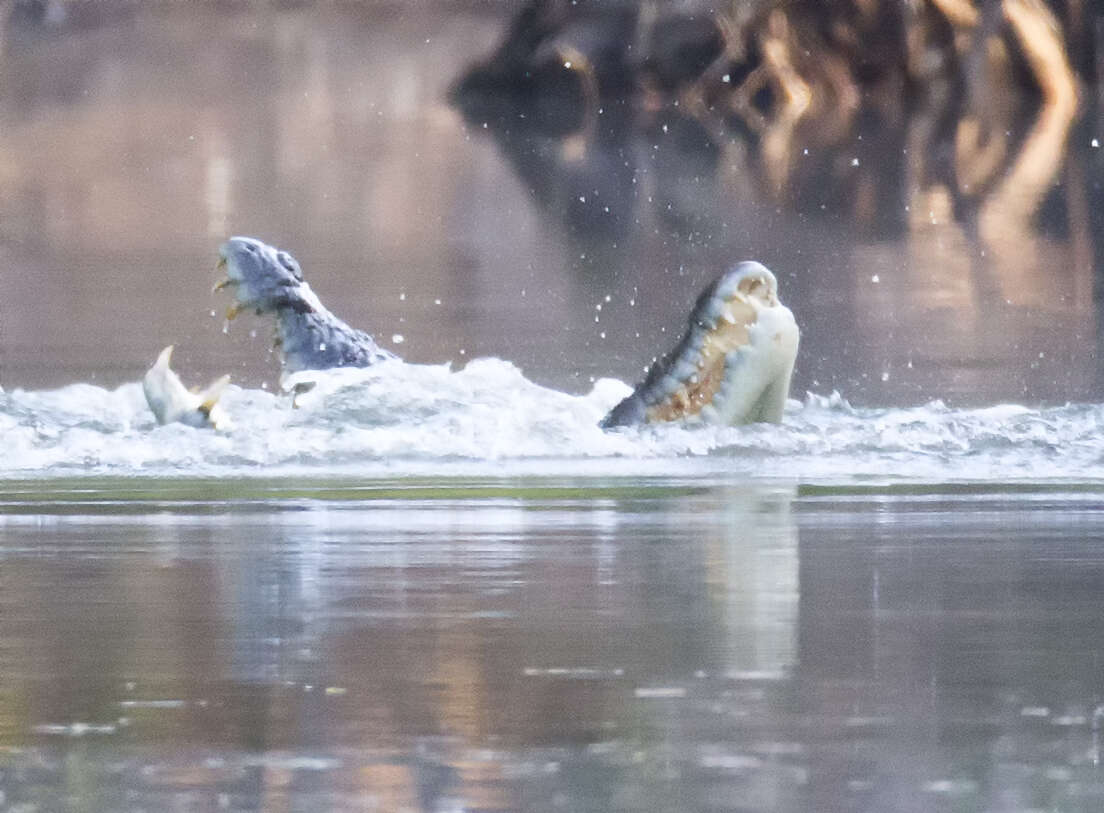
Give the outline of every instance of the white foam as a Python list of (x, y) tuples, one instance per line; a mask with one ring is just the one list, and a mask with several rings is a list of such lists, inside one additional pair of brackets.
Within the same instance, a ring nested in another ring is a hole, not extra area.
[(110, 390), (82, 383), (52, 391), (0, 391), (0, 435), (4, 440), (0, 476), (56, 476), (84, 473), (162, 476), (292, 472), (314, 474), (382, 473), (549, 474), (574, 473), (622, 475), (717, 473), (810, 480), (844, 480), (868, 477), (991, 480), (1057, 478), (1104, 479), (1104, 405), (1077, 405), (1040, 409), (1008, 404), (973, 410), (952, 409), (938, 401), (907, 409), (859, 409), (836, 394), (789, 401), (783, 424), (730, 427), (663, 425), (607, 431), (597, 428), (603, 415), (631, 390), (622, 382), (603, 378), (585, 396), (570, 395), (533, 384), (513, 364), (497, 359), (478, 359), (460, 370), (390, 361), (368, 368), (301, 374), (285, 383), (316, 382), (313, 389), (298, 396), (296, 410), (289, 395), (229, 386), (221, 401), (235, 423), (230, 431), (218, 432), (179, 425), (157, 426), (136, 383)]

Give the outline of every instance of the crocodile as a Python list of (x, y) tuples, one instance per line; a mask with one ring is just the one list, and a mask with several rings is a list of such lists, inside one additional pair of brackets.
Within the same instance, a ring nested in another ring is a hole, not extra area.
[(396, 357), (393, 353), (379, 346), (370, 334), (351, 327), (328, 310), (304, 279), (299, 264), (291, 254), (254, 238), (235, 236), (226, 241), (219, 249), (218, 270), (225, 272), (225, 277), (215, 284), (214, 290), (230, 289), (236, 299), (225, 312), (230, 321), (243, 311), (252, 310), (259, 315), (272, 313), (276, 320), (276, 344), (280, 351), (284, 373), (345, 367), (365, 367)]
[[(739, 262), (705, 289), (692, 311), (687, 332), (673, 350), (653, 364), (643, 381), (600, 422), (603, 428), (672, 421), (729, 424), (781, 421), (798, 346), (799, 332), (791, 311), (778, 300), (776, 276), (759, 262)], [(250, 237), (232, 237), (219, 248), (218, 269), (226, 274), (213, 290), (231, 289), (234, 299), (226, 314), (230, 320), (246, 309), (276, 316), (276, 341), (285, 373), (341, 367), (366, 367), (397, 356), (379, 346), (370, 334), (354, 329), (326, 309), (303, 277), (299, 263), (287, 252)]]
[(746, 261), (732, 267), (702, 291), (690, 315), (688, 328), (674, 349), (655, 362), (631, 394), (614, 407), (600, 424), (604, 428), (680, 420), (688, 424), (705, 423), (729, 425), (759, 422), (780, 423), (788, 394), (799, 342), (799, 332), (791, 311), (778, 300), (776, 276), (758, 262)]

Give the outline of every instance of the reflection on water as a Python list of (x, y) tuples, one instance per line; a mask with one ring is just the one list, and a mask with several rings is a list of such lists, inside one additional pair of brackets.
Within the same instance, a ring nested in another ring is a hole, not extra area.
[(1097, 770), (1101, 541), (1099, 494), (1040, 490), (824, 490), (769, 486), (688, 486), (670, 480), (512, 481), (419, 481), (247, 484), (233, 493), (214, 483), (185, 483), (145, 496), (130, 483), (60, 482), (51, 488), (8, 482), (0, 516), (0, 793), (18, 809), (116, 809), (553, 810), (947, 810), (1094, 809), (1104, 792)]
[(531, 793), (538, 808), (566, 793), (591, 809), (620, 782), (614, 775), (641, 773), (634, 751), (658, 740), (692, 682), (739, 674), (780, 680), (796, 659), (797, 539), (786, 489), (703, 491), (614, 484), (602, 499), (554, 496), (574, 485), (535, 482), (513, 498), (453, 499), (435, 495), (456, 487), (408, 489), (411, 500), (345, 501), (340, 483), (323, 492), (337, 499), (207, 501), (203, 486), (157, 500), (144, 513), (117, 514), (110, 504), (129, 492), (102, 493), (104, 509), (87, 502), (87, 487), (60, 485), (45, 503), (9, 492), (0, 532), (4, 585), (0, 640), (5, 641), (1, 770), (8, 801), (46, 803), (73, 794), (83, 803), (133, 797), (142, 805), (190, 797), (202, 805), (225, 793), (233, 809), (309, 808), (312, 800), (346, 810), (370, 798), (369, 809), (438, 809), (439, 796), (455, 797), (475, 809), (515, 809)]
[[(758, 185), (759, 194), (805, 213), (853, 221), (878, 238), (893, 238), (945, 214), (978, 230), (981, 245), (997, 251), (1028, 231), (1052, 188), (1067, 204), (1049, 218), (1091, 245), (1087, 190), (1081, 177), (1058, 186), (1071, 129), (1081, 108), (1078, 82), (1095, 83), (1094, 41), (1077, 31), (1086, 21), (1080, 5), (1052, 10), (1040, 2), (1017, 0), (982, 5), (938, 0), (906, 6), (872, 0), (864, 3), (774, 2), (746, 3), (715, 11), (708, 7), (661, 10), (650, 4), (593, 7), (548, 0), (536, 0), (519, 11), (491, 56), (467, 71), (451, 94), (470, 121), (490, 124), (517, 163), (537, 175), (561, 177), (583, 195), (567, 201), (561, 215), (579, 231), (626, 230), (637, 198), (621, 179), (654, 173), (662, 199), (646, 198), (659, 217), (678, 227), (709, 216), (673, 190), (718, 174), (725, 186), (744, 175)], [(1083, 173), (1084, 148), (1070, 154), (1071, 172)], [(591, 194), (584, 179), (593, 177), (606, 194)]]
[[(1101, 129), (1090, 66), (1098, 24), (1085, 3), (1062, 4), (1063, 40), (1042, 3), (898, 3), (934, 25), (917, 44), (872, 38), (870, 2), (823, 4), (825, 28), (801, 16), (813, 4), (733, 4), (736, 20), (650, 18), (652, 3), (588, 17), (559, 2), (509, 59), (538, 61), (507, 107), (534, 120), (481, 119), (450, 88), (527, 24), (516, 8), (394, 5), (0, 3), (9, 19), (0, 56), (0, 420), (7, 472), (32, 470), (43, 479), (0, 484), (0, 809), (45, 810), (1096, 810), (1101, 809), (1100, 406), (960, 408), (1003, 401), (1102, 401), (1093, 282), (1099, 264)], [(610, 381), (584, 398), (547, 392), (530, 381), (582, 394), (599, 375), (632, 380), (683, 324), (693, 295), (722, 267), (747, 256), (772, 265), (805, 333), (794, 391), (813, 390), (780, 427), (603, 434), (595, 427)], [(234, 231), (285, 245), (336, 312), (418, 363), (496, 357), (456, 373), (413, 365), (330, 388), (299, 411), (259, 388), (276, 378), (267, 326), (240, 320), (225, 337), (209, 294), (216, 245)], [(226, 436), (152, 424), (134, 382), (168, 342), (187, 381), (232, 372), (243, 431)], [(610, 35), (631, 26), (650, 56), (609, 84)], [(922, 103), (882, 72), (896, 52), (933, 74)], [(846, 94), (847, 39), (870, 45), (871, 93)], [(296, 468), (357, 473), (349, 482), (237, 479), (242, 470), (284, 475)], [(60, 479), (79, 470), (124, 472), (119, 481)], [(199, 468), (219, 476), (209, 481), (153, 479)], [(1081, 84), (1072, 110), (1061, 59)], [(776, 484), (779, 474), (819, 485)]]
[[(456, 83), (452, 97), (470, 122), (488, 125), (542, 207), (583, 239), (631, 239), (635, 230), (668, 231), (692, 242), (716, 243), (748, 199), (781, 205), (799, 214), (817, 242), (852, 244), (850, 261), (860, 266), (824, 323), (801, 306), (824, 308), (825, 290), (840, 285), (834, 274), (806, 285), (795, 306), (808, 333), (848, 354), (848, 329), (884, 355), (859, 377), (900, 378), (927, 392), (932, 368), (955, 368), (949, 390), (981, 391), (999, 367), (1018, 367), (1020, 399), (1038, 392), (1041, 353), (1022, 364), (1026, 348), (1054, 341), (1040, 323), (1027, 342), (1012, 322), (1062, 309), (1086, 316), (1093, 306), (1102, 209), (1097, 105), (1082, 83), (1099, 84), (1093, 55), (1101, 42), (1083, 33), (1086, 11), (1079, 5), (1050, 9), (1042, 3), (889, 3), (768, 2), (663, 10), (649, 4), (597, 8), (550, 1), (529, 3), (514, 19), (497, 48)], [(1092, 320), (1086, 317), (1063, 336), (1075, 344), (1094, 344)], [(954, 336), (945, 347), (933, 337)]]
[[(923, 40), (897, 49), (902, 25), (881, 31), (843, 2), (821, 23), (800, 16), (810, 3), (721, 22), (571, 12), (568, 4), (543, 3), (553, 16), (509, 51), (514, 62), (533, 59), (532, 83), (486, 112), (460, 101), (467, 122), (447, 99), (469, 68), (525, 27), (507, 8), (433, 10), (360, 4), (324, 8), (166, 4), (95, 15), (87, 3), (61, 24), (9, 24), (0, 65), (0, 263), (1, 374), (3, 387), (134, 380), (170, 340), (188, 376), (209, 379), (228, 370), (250, 387), (274, 379), (267, 326), (236, 323), (229, 339), (221, 334), (209, 290), (214, 249), (227, 232), (253, 233), (292, 249), (325, 301), (413, 361), (458, 362), (483, 354), (513, 360), (538, 382), (579, 392), (597, 375), (632, 380), (668, 343), (702, 284), (735, 259), (757, 257), (775, 269), (806, 336), (794, 391), (841, 392), (858, 404), (913, 404), (941, 396), (957, 402), (1100, 400), (1093, 289), (1100, 215), (1101, 137), (1095, 94), (1083, 91), (1072, 109), (1068, 72), (1089, 83), (1093, 37), (1072, 38), (1058, 58), (1042, 4), (1009, 1), (1008, 20), (943, 19), (964, 3), (916, 3)], [(636, 77), (603, 48), (629, 25), (652, 49)], [(851, 35), (876, 43), (850, 96), (842, 90)], [(549, 61), (565, 55), (577, 54), (571, 70)]]

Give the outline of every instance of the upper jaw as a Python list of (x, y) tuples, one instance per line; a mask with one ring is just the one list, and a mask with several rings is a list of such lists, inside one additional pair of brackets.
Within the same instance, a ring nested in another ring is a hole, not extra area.
[(212, 288), (212, 293), (228, 288), (232, 290), (234, 301), (227, 307), (226, 316), (227, 320), (232, 320), (243, 310), (250, 306), (243, 298), (244, 291), (240, 287), (244, 277), (234, 260), (233, 237), (219, 247), (219, 255), (215, 271), (220, 275)]
[(217, 265), (220, 270), (224, 270), (233, 281), (242, 281), (244, 276), (241, 265), (242, 261), (259, 256), (264, 256), (266, 248), (274, 253), (274, 250), (262, 243), (251, 238), (231, 237), (219, 246), (218, 253), (219, 257)]
[(228, 319), (234, 319), (242, 310), (256, 309), (258, 314), (279, 309), (286, 306), (296, 307), (301, 301), (317, 310), (306, 298), (311, 293), (294, 266), (294, 259), (274, 247), (253, 238), (243, 237), (232, 237), (220, 246), (216, 269), (222, 277), (214, 283), (213, 291), (231, 288), (234, 299), (226, 314)]
[(216, 266), (216, 272), (222, 275), (211, 290), (217, 291), (231, 285), (237, 285), (241, 280), (241, 274), (236, 263), (231, 262), (232, 254), (232, 238), (220, 246), (218, 252), (219, 256)]
[(222, 275), (214, 285), (211, 292), (216, 292), (228, 286), (237, 284), (237, 280), (233, 279), (229, 274), (226, 256), (220, 252), (220, 256), (216, 268), (216, 272)]

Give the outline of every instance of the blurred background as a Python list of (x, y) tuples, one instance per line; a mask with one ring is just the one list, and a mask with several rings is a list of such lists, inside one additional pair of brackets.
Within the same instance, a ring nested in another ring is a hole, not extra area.
[(0, 8), (0, 386), (38, 388), (85, 380), (111, 386), (137, 378), (169, 342), (187, 381), (229, 372), (243, 386), (272, 386), (277, 371), (268, 324), (243, 317), (223, 336), (223, 298), (209, 294), (217, 246), (229, 234), (252, 234), (294, 253), (315, 289), (337, 314), (413, 362), (456, 362), (487, 354), (515, 361), (535, 381), (578, 393), (603, 375), (631, 381), (673, 343), (700, 288), (732, 262), (755, 257), (773, 268), (805, 334), (793, 392), (838, 390), (858, 404), (1100, 401), (1102, 397), (1098, 308), (1104, 204), (1101, 106), (1102, 16), (1097, 2), (886, 0), (682, 2), (148, 3), (77, 0), (5, 0)]

